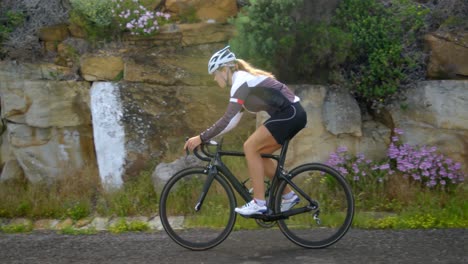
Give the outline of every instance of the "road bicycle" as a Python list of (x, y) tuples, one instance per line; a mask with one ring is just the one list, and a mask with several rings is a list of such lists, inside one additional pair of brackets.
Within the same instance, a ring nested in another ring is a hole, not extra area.
[[(320, 163), (309, 163), (301, 165), (289, 171), (284, 168), (289, 141), (286, 141), (282, 147), (279, 155), (271, 154), (262, 154), (263, 158), (275, 159), (277, 163), (276, 173), (266, 191), (268, 213), (247, 216), (256, 220), (258, 224), (264, 227), (272, 227), (275, 223), (286, 237), (295, 244), (307, 248), (325, 248), (339, 241), (346, 233), (351, 226), (354, 214), (354, 200), (351, 189), (346, 180), (338, 171), (331, 167)], [(247, 180), (243, 181), (239, 180), (223, 162), (221, 157), (230, 156), (245, 157), (243, 152), (222, 150), (222, 142), (211, 141), (196, 148), (193, 153), (200, 159), (209, 163), (204, 167), (194, 167), (181, 170), (171, 177), (165, 185), (160, 195), (159, 213), (162, 225), (170, 238), (180, 245), (191, 250), (206, 250), (217, 246), (229, 236), (235, 224), (237, 215), (234, 210), (237, 205), (237, 198), (234, 189), (245, 203), (252, 200), (252, 193), (246, 185)], [(300, 197), (300, 202), (287, 211), (281, 211), (282, 196), (284, 189), (288, 186)]]

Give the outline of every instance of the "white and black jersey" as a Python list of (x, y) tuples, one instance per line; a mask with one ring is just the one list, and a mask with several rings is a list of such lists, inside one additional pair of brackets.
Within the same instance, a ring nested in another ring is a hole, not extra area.
[(241, 118), (243, 109), (253, 113), (261, 111), (265, 111), (271, 116), (289, 107), (293, 104), (301, 101), (286, 85), (273, 78), (265, 76), (256, 76), (244, 71), (235, 71), (232, 76), (232, 85), (230, 93), (230, 99), (225, 114), (212, 126), (200, 134), (202, 141), (205, 142), (234, 128)]

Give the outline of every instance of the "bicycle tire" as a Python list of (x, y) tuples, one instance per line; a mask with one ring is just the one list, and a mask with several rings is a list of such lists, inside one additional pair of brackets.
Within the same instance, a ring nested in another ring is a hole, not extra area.
[[(325, 248), (337, 242), (344, 236), (351, 226), (354, 215), (354, 200), (351, 189), (345, 178), (336, 170), (324, 164), (316, 163), (309, 163), (297, 167), (290, 172), (290, 179), (303, 191), (308, 194), (310, 198), (318, 202), (318, 208), (311, 211), (291, 216), (287, 219), (277, 221), (278, 225), (283, 234), (294, 243), (305, 248)], [(287, 185), (287, 181), (282, 181), (279, 186), (276, 194), (275, 205), (275, 211), (280, 213), (282, 199), (281, 195), (284, 189)], [(292, 208), (299, 208), (304, 207), (311, 204), (301, 195), (295, 190), (301, 201)], [(314, 217), (318, 210), (318, 216), (318, 222)]]
[(195, 212), (195, 207), (202, 191), (203, 186), (208, 176), (208, 171), (203, 168), (194, 168), (192, 169), (186, 169), (174, 175), (165, 185), (161, 193), (160, 199), (159, 212), (162, 226), (171, 239), (181, 246), (191, 250), (206, 250), (216, 246), (226, 239), (232, 230), (236, 220), (236, 215), (234, 211), (236, 204), (236, 199), (230, 186), (219, 174), (215, 176), (200, 210)]

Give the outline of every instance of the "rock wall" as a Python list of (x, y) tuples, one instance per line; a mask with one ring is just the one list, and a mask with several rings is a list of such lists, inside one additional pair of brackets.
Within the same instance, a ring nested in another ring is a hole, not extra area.
[(3, 79), (0, 83), (0, 87), (2, 118), (6, 126), (2, 134), (2, 149), (0, 159), (3, 168), (1, 180), (18, 177), (22, 174), (17, 166), (20, 166), (27, 179), (32, 182), (46, 181), (50, 183), (54, 179), (76, 171), (82, 170), (83, 166), (92, 166), (95, 162), (94, 147), (92, 134), (91, 117), (89, 109), (89, 83), (85, 82), (60, 81), (26, 80), (17, 79), (13, 80)]
[[(184, 138), (199, 133), (218, 119), (224, 112), (228, 99), (228, 90), (219, 88), (207, 73), (207, 62), (213, 52), (225, 46), (234, 33), (232, 26), (213, 22), (223, 21), (236, 12), (232, 1), (195, 1), (205, 9), (208, 2), (224, 3), (216, 6), (223, 10), (206, 12), (213, 15), (204, 17), (200, 23), (166, 25), (160, 34), (153, 37), (126, 36), (120, 43), (108, 43), (101, 49), (92, 49), (69, 27), (62, 25), (41, 31), (41, 40), (51, 53), (58, 52), (54, 63), (19, 63), (7, 61), (0, 61), (1, 134), (0, 157), (1, 180), (25, 177), (32, 182), (44, 181), (51, 182), (74, 171), (81, 171), (85, 166), (98, 167), (102, 182), (117, 186), (137, 175), (155, 161), (163, 165), (163, 178), (167, 178), (169, 167), (161, 162), (176, 160), (183, 155), (182, 149)], [(379, 159), (385, 156), (393, 128), (398, 127), (405, 131), (405, 140), (409, 143), (435, 145), (443, 153), (462, 163), (466, 173), (468, 161), (468, 80), (435, 80), (424, 82), (406, 94), (407, 100), (389, 107), (374, 117), (361, 112), (355, 99), (340, 87), (311, 85), (290, 85), (301, 99), (309, 119), (307, 127), (291, 142), (287, 165), (292, 166), (309, 161), (325, 161), (338, 146), (347, 146), (351, 153), (363, 153), (372, 158)], [(427, 36), (426, 41), (431, 52), (428, 74), (430, 78), (466, 79), (467, 56), (468, 52), (464, 38), (435, 33)], [(165, 1), (170, 11), (182, 15), (186, 10), (188, 1)], [(243, 121), (249, 132), (254, 129), (255, 116), (246, 115)], [(266, 118), (262, 113), (257, 116), (257, 124)], [(338, 2), (330, 1), (330, 9)], [(455, 36), (467, 36), (463, 32)]]

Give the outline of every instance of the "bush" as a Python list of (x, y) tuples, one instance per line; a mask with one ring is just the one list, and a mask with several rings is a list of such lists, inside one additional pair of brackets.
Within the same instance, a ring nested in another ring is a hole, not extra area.
[(126, 232), (140, 232), (147, 231), (151, 228), (149, 226), (146, 222), (140, 221), (135, 221), (127, 222), (125, 219), (121, 218), (114, 224), (109, 227), (109, 231), (112, 233), (117, 233), (115, 234)]
[(80, 27), (86, 32), (87, 38), (93, 41), (111, 38), (114, 33), (112, 29), (113, 15), (111, 11), (114, 3), (110, 0), (103, 0), (99, 1), (89, 0), (71, 0), (72, 9), (70, 13), (70, 22)]
[(75, 12), (84, 18), (98, 27), (106, 27), (112, 24), (113, 18), (112, 10), (113, 6), (113, 0), (101, 0), (97, 1), (93, 0), (70, 0), (74, 12)]
[(344, 0), (336, 12), (336, 17), (334, 21), (334, 25), (351, 34), (352, 38), (352, 44), (348, 60), (343, 66), (350, 82), (350, 90), (365, 101), (373, 103), (387, 99), (394, 95), (404, 83), (411, 82), (407, 77), (417, 63), (416, 53), (411, 56), (405, 56), (404, 52), (416, 42), (416, 35), (424, 24), (424, 19), (429, 10), (408, 0), (393, 1), (387, 6), (375, 0)]
[(290, 14), (295, 8), (301, 4), (303, 0), (255, 0), (249, 5), (244, 7), (236, 19), (231, 21), (236, 27), (238, 32), (237, 36), (230, 41), (230, 45), (239, 56), (247, 59), (256, 65), (272, 71), (281, 78), (285, 79), (289, 72), (294, 72), (294, 68), (285, 72), (280, 70), (286, 67), (294, 66), (293, 58), (291, 55), (295, 47), (297, 46), (295, 34), (296, 30), (296, 22)]
[(419, 34), (424, 25), (424, 19), (429, 10), (409, 0), (398, 0), (385, 4), (377, 0), (343, 0), (336, 11), (330, 22), (315, 23), (304, 14), (298, 15), (307, 6), (303, 0), (276, 0), (272, 1), (256, 0), (242, 10), (236, 19), (230, 21), (236, 26), (238, 33), (231, 41), (232, 49), (242, 57), (251, 60), (253, 64), (274, 72), (279, 78), (286, 82), (300, 82), (307, 81), (336, 83), (348, 86), (355, 96), (366, 103), (376, 106), (397, 94), (401, 87), (405, 87), (413, 82), (424, 78), (424, 68), (425, 62), (418, 41)]

